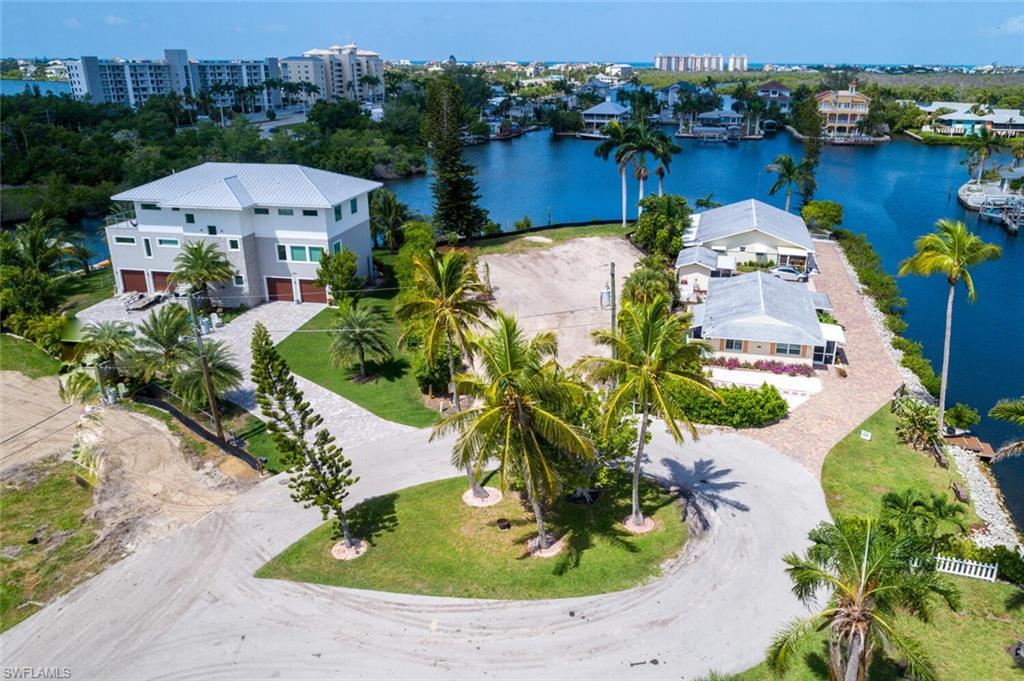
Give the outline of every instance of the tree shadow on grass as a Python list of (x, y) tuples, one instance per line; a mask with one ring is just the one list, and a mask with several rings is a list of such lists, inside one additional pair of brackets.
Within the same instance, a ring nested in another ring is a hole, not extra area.
[[(391, 493), (369, 499), (359, 504), (350, 510), (347, 515), (351, 531), (353, 535), (365, 540), (372, 546), (376, 546), (374, 539), (385, 533), (392, 532), (398, 527), (397, 515), (395, 511), (395, 503), (399, 497), (399, 493)], [(333, 539), (340, 539), (340, 533), (336, 531)]]
[(1005, 602), (1005, 606), (1007, 610), (1012, 611), (1019, 610), (1024, 608), (1024, 589), (1017, 588), (1006, 597)]
[(679, 487), (679, 493), (683, 503), (683, 516), (694, 530), (700, 533), (707, 531), (710, 526), (709, 512), (725, 507), (744, 512), (750, 511), (749, 506), (726, 495), (726, 493), (746, 483), (727, 479), (733, 470), (717, 468), (714, 462), (708, 459), (699, 459), (690, 467), (674, 459), (663, 458), (661, 462), (669, 470), (669, 476), (666, 482)]

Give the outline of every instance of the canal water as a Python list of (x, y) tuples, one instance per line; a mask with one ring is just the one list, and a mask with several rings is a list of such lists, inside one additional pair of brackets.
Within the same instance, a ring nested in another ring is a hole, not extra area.
[(42, 95), (50, 93), (57, 95), (72, 93), (70, 83), (59, 81), (39, 81), (17, 80), (0, 79), (0, 95), (15, 95), (23, 93), (27, 87), (31, 90), (38, 87)]
[[(961, 290), (955, 303), (950, 374), (950, 404), (961, 400), (982, 412), (983, 420), (976, 430), (982, 438), (997, 446), (1015, 435), (1011, 425), (988, 418), (986, 413), (998, 398), (1024, 395), (1024, 238), (1009, 236), (1000, 226), (977, 222), (976, 214), (964, 212), (955, 199), (956, 187), (967, 179), (962, 148), (935, 147), (899, 140), (876, 147), (825, 147), (818, 175), (818, 198), (839, 201), (845, 208), (844, 228), (866, 234), (881, 257), (887, 271), (895, 273), (901, 260), (913, 253), (913, 241), (942, 217), (964, 220), (987, 240), (1004, 248), (1003, 259), (981, 265), (973, 272), (979, 300), (971, 305)], [(498, 142), (467, 148), (467, 160), (477, 166), (482, 204), (505, 229), (528, 213), (534, 224), (616, 218), (620, 215), (620, 180), (613, 163), (594, 156), (596, 142), (554, 137), (542, 130), (508, 142)], [(712, 192), (716, 201), (726, 203), (754, 197), (782, 207), (784, 195), (768, 195), (774, 177), (762, 170), (780, 152), (801, 157), (802, 146), (783, 133), (772, 139), (735, 145), (700, 144), (690, 140), (677, 140), (683, 148), (665, 181), (665, 191), (685, 196), (691, 201)], [(898, 282), (909, 303), (905, 317), (909, 325), (908, 336), (923, 343), (926, 355), (937, 369), (941, 364), (946, 284), (942, 278), (906, 277)], [(1024, 526), (1024, 456), (995, 464), (993, 469), (1019, 526)], [(431, 212), (430, 178), (421, 176), (387, 183), (400, 199), (420, 212)], [(630, 180), (630, 204), (635, 206), (637, 186)], [(657, 192), (656, 181), (648, 181), (646, 192)]]

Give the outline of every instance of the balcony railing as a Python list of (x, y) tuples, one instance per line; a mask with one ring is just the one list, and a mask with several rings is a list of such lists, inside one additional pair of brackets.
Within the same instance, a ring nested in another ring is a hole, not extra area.
[(119, 228), (134, 229), (138, 227), (138, 221), (134, 209), (129, 209), (111, 215), (105, 218), (105, 227), (117, 226)]

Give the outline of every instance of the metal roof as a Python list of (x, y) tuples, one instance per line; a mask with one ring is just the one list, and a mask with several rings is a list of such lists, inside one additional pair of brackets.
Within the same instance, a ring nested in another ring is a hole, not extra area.
[(626, 108), (614, 102), (608, 101), (604, 101), (584, 111), (582, 115), (621, 115), (627, 112)]
[(751, 231), (758, 231), (804, 249), (812, 254), (816, 250), (805, 223), (800, 217), (755, 199), (750, 199), (702, 212), (693, 239), (696, 243), (705, 244), (711, 241)]
[(679, 253), (675, 265), (677, 269), (684, 266), (696, 264), (711, 270), (717, 269), (718, 259), (719, 254), (712, 250), (701, 246), (693, 246), (682, 249)]
[(812, 291), (811, 294), (812, 299), (815, 309), (830, 312), (834, 311), (834, 307), (828, 295), (824, 292)]
[(732, 111), (721, 109), (718, 109), (702, 113), (697, 116), (698, 119), (709, 119), (732, 118), (742, 118), (742, 114)]
[(115, 195), (111, 198), (116, 201), (137, 201), (152, 202), (164, 207), (195, 208), (238, 210), (253, 206), (270, 206), (328, 208), (383, 186), (381, 183), (293, 164), (215, 163), (209, 162), (165, 177)]
[(806, 285), (794, 282), (786, 282), (760, 271), (734, 277), (710, 279), (704, 310), (702, 335), (706, 337), (819, 346), (824, 345), (824, 339), (810, 291)]

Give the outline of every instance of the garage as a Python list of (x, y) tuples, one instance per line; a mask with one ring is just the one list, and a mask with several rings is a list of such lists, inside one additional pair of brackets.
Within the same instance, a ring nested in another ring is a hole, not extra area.
[(301, 298), (303, 302), (323, 303), (327, 303), (327, 293), (326, 288), (322, 287), (316, 286), (312, 280), (299, 280)]
[(155, 292), (162, 292), (167, 290), (170, 288), (169, 283), (170, 272), (151, 271), (151, 275), (153, 286)]
[(137, 292), (144, 293), (148, 291), (147, 280), (145, 272), (141, 270), (121, 270), (123, 289), (124, 292)]
[(294, 300), (294, 293), (291, 278), (279, 278), (269, 277), (266, 279), (267, 293), (270, 301), (290, 301)]

